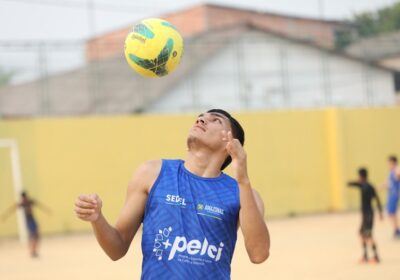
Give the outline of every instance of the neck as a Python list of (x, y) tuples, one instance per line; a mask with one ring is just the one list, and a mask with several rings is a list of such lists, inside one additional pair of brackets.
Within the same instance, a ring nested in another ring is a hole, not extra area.
[(190, 149), (186, 157), (184, 165), (187, 170), (194, 174), (198, 176), (211, 178), (214, 177), (218, 177), (221, 173), (221, 167), (223, 162), (221, 155), (217, 155), (208, 151), (204, 151), (194, 150)]

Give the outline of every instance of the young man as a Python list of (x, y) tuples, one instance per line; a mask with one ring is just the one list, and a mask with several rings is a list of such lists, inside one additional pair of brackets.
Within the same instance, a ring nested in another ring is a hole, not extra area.
[(378, 263), (380, 260), (377, 251), (376, 244), (372, 236), (374, 213), (372, 205), (372, 200), (375, 199), (379, 210), (379, 214), (381, 219), (383, 219), (381, 203), (379, 198), (376, 192), (374, 187), (368, 182), (368, 172), (366, 168), (361, 168), (358, 170), (359, 180), (357, 181), (348, 183), (349, 186), (359, 188), (361, 195), (361, 201), (362, 223), (360, 229), (360, 235), (362, 243), (363, 249), (363, 253), (362, 262), (368, 262), (368, 252), (367, 245), (370, 245), (373, 251), (374, 255), (373, 262)]
[[(117, 260), (125, 255), (141, 223), (143, 223), (142, 246), (143, 258), (141, 279), (194, 279), (230, 279), (231, 263), (237, 236), (237, 228), (241, 227), (248, 255), (252, 263), (262, 263), (268, 258), (270, 245), (269, 233), (265, 223), (263, 203), (259, 195), (252, 189), (247, 172), (247, 156), (242, 146), (244, 142), (244, 131), (238, 122), (228, 113), (219, 109), (213, 109), (199, 116), (190, 130), (187, 140), (188, 152), (185, 160), (158, 160), (146, 162), (138, 168), (129, 184), (125, 204), (115, 226), (111, 226), (101, 213), (102, 201), (97, 195), (82, 195), (75, 201), (75, 212), (80, 219), (90, 221), (99, 244), (111, 259)], [(232, 162), (233, 179), (221, 171)]]
[(388, 160), (389, 174), (387, 182), (383, 184), (385, 188), (389, 188), (388, 189), (387, 210), (390, 221), (391, 220), (394, 230), (394, 238), (400, 238), (400, 231), (398, 223), (397, 214), (397, 208), (399, 199), (400, 189), (400, 168), (397, 163), (398, 163), (397, 156), (391, 155), (393, 156), (389, 156)]
[(16, 211), (18, 207), (22, 208), (24, 212), (26, 223), (29, 235), (29, 249), (31, 257), (35, 258), (38, 257), (38, 252), (39, 238), (40, 238), (38, 226), (33, 214), (33, 207), (36, 206), (43, 210), (49, 214), (50, 213), (50, 209), (37, 201), (32, 199), (28, 196), (26, 192), (21, 192), (21, 201), (16, 204), (11, 206), (8, 211), (2, 215), (2, 220), (4, 220), (10, 215)]

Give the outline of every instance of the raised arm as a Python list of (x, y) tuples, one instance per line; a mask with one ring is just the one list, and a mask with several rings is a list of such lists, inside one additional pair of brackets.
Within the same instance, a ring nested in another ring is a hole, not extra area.
[(361, 185), (360, 182), (355, 181), (351, 181), (346, 184), (350, 187), (359, 187), (360, 189)]
[(141, 165), (134, 174), (128, 186), (125, 203), (114, 227), (108, 223), (101, 211), (102, 205), (102, 201), (96, 194), (88, 195), (80, 195), (75, 204), (75, 212), (80, 219), (91, 222), (94, 232), (98, 242), (108, 256), (113, 260), (118, 260), (126, 254), (133, 238), (141, 224), (148, 195), (149, 190), (155, 181), (161, 169), (161, 161), (150, 161)]
[(247, 157), (245, 152), (239, 141), (237, 139), (233, 139), (231, 132), (228, 132), (223, 138), (227, 143), (227, 150), (232, 159), (232, 165), (233, 177), (238, 181), (240, 192), (240, 206), (239, 221), (244, 238), (246, 250), (250, 259), (253, 263), (262, 263), (269, 257), (270, 241), (269, 231), (263, 217), (263, 203), (259, 195), (252, 189), (247, 172)]
[(0, 215), (2, 221), (4, 221), (12, 214), (17, 210), (18, 206), (18, 204), (14, 204), (11, 206), (5, 211), (1, 214), (1, 217)]
[(44, 212), (49, 215), (53, 212), (51, 210), (48, 206), (37, 200), (34, 200), (35, 205)]

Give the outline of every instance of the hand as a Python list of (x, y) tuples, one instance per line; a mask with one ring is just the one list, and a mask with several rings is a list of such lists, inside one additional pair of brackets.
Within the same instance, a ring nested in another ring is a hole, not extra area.
[(233, 173), (233, 177), (240, 183), (248, 183), (249, 180), (247, 172), (247, 155), (243, 147), (238, 139), (233, 138), (232, 132), (223, 130), (222, 133), (222, 140), (226, 142), (226, 149), (228, 153), (232, 159), (232, 164), (231, 162)]
[(102, 202), (100, 198), (99, 198), (97, 194), (92, 194), (88, 195), (80, 195), (75, 202), (75, 208), (74, 210), (78, 218), (82, 219), (81, 220), (93, 222), (97, 221), (99, 217), (101, 214)]

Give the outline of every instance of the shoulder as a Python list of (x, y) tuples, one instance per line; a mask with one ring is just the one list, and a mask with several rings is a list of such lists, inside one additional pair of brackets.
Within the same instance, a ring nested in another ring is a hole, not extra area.
[(152, 173), (159, 173), (160, 170), (162, 165), (162, 160), (160, 159), (156, 160), (152, 160), (146, 161), (139, 165), (139, 166), (136, 171), (137, 172), (142, 174), (143, 175), (148, 175)]
[(237, 185), (235, 186), (239, 187), (239, 185), (236, 179), (229, 175), (223, 172), (222, 174), (223, 178), (225, 181), (226, 182), (230, 184)]
[(148, 191), (154, 183), (160, 173), (162, 165), (162, 160), (158, 159), (160, 160), (152, 160), (146, 161), (139, 165), (132, 176), (132, 177), (129, 184), (129, 189), (132, 189), (143, 188), (143, 190)]

